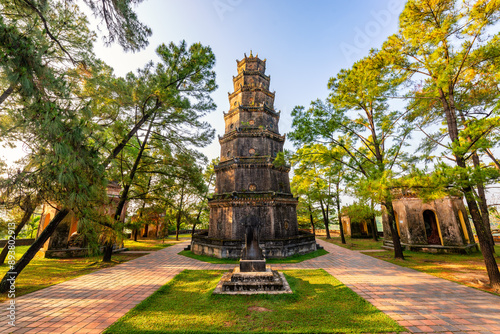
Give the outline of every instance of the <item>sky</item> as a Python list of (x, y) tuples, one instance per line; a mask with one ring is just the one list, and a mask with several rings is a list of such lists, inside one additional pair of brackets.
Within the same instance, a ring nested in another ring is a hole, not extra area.
[[(153, 32), (147, 48), (135, 53), (125, 53), (119, 45), (104, 46), (100, 37), (95, 44), (95, 54), (113, 68), (119, 77), (143, 67), (149, 61), (160, 61), (154, 50), (161, 44), (185, 40), (189, 45), (198, 42), (211, 47), (216, 57), (216, 71), (218, 89), (211, 95), (218, 108), (205, 118), (221, 137), (224, 132), (223, 113), (229, 110), (228, 92), (233, 92), (232, 77), (237, 74), (236, 61), (251, 53), (266, 61), (266, 73), (271, 76), (270, 90), (276, 92), (275, 109), (281, 111), (279, 127), (282, 134), (291, 131), (292, 119), (290, 115), (295, 106), (307, 106), (313, 100), (327, 98), (329, 92), (327, 88), (328, 80), (344, 68), (348, 68), (356, 61), (367, 55), (371, 48), (379, 48), (389, 35), (397, 32), (398, 17), (404, 6), (405, 0), (316, 0), (312, 1), (300, 0), (145, 0), (134, 8), (140, 21), (149, 26)], [(0, 156), (10, 165), (22, 155), (22, 147), (12, 150), (3, 148)], [(220, 147), (216, 136), (212, 144), (200, 150), (210, 159), (219, 157)], [(99, 22), (89, 16), (92, 28), (97, 30)], [(285, 149), (294, 150), (293, 145), (287, 140)], [(83, 10), (90, 15), (90, 11), (81, 4)]]
[[(149, 60), (158, 61), (155, 51), (158, 45), (185, 40), (189, 44), (199, 42), (212, 48), (216, 58), (217, 91), (211, 95), (218, 108), (205, 118), (216, 130), (216, 134), (222, 136), (224, 132), (223, 113), (229, 110), (228, 92), (233, 92), (232, 77), (236, 75), (236, 61), (251, 53), (266, 60), (266, 73), (271, 76), (270, 90), (276, 92), (275, 109), (281, 110), (280, 129), (281, 134), (291, 131), (292, 118), (290, 114), (294, 107), (300, 105), (306, 106), (317, 98), (325, 99), (329, 93), (327, 87), (328, 80), (344, 68), (348, 68), (356, 61), (367, 55), (370, 49), (380, 47), (389, 35), (397, 32), (398, 17), (404, 6), (404, 0), (318, 0), (312, 1), (292, 0), (146, 0), (135, 8), (140, 21), (148, 25), (153, 31), (148, 48), (137, 53), (124, 53), (118, 45), (106, 48), (99, 39), (95, 49), (96, 55), (114, 68), (116, 74), (121, 76), (144, 66)], [(210, 160), (219, 156), (220, 146), (216, 138), (212, 144), (201, 150)], [(291, 142), (285, 142), (285, 149), (293, 149)]]

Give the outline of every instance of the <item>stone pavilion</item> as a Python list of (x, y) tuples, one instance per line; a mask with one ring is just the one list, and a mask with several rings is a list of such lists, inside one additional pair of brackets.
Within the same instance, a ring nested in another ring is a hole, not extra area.
[[(397, 228), (403, 249), (414, 251), (420, 251), (434, 253), (470, 253), (478, 250), (468, 218), (465, 206), (461, 197), (449, 196), (427, 202), (425, 202), (415, 194), (409, 191), (401, 191), (394, 194), (393, 205)], [(387, 214), (383, 213), (384, 246), (393, 247), (392, 239)]]

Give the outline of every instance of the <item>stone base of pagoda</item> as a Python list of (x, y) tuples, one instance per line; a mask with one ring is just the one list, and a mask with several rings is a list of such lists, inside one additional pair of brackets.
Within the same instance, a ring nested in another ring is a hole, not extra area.
[[(296, 255), (300, 255), (312, 252), (316, 250), (316, 241), (314, 235), (310, 233), (301, 231), (299, 235), (284, 239), (264, 240), (260, 240), (259, 244), (265, 255), (266, 259), (275, 258), (284, 258)], [(196, 234), (192, 237), (191, 250), (194, 254), (201, 255), (205, 255), (218, 258), (239, 259), (241, 256), (241, 252), (244, 245), (244, 240), (223, 240), (208, 237), (208, 232)]]

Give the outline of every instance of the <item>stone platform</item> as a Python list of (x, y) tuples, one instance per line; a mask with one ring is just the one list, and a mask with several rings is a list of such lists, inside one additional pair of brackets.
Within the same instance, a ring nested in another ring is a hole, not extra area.
[(237, 267), (231, 272), (225, 273), (218, 284), (213, 293), (214, 294), (246, 295), (261, 294), (289, 294), (293, 293), (283, 273), (281, 273), (271, 269), (271, 268), (268, 264), (265, 271), (259, 272), (241, 272), (239, 267)]
[[(284, 258), (298, 254), (305, 254), (316, 250), (316, 240), (313, 234), (301, 231), (299, 235), (286, 239), (260, 240), (259, 244), (264, 253), (265, 259), (276, 258)], [(244, 240), (225, 240), (208, 237), (208, 233), (204, 233), (196, 234), (192, 237), (191, 250), (194, 254), (201, 255), (205, 255), (220, 258), (239, 259), (241, 255), (241, 250), (244, 245)]]

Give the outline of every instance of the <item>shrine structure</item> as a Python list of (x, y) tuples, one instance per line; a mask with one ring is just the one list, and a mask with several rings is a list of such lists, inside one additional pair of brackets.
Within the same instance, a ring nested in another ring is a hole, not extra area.
[(290, 189), (289, 174), (290, 166), (276, 163), (277, 153), (282, 152), (285, 139), (279, 132), (278, 123), (281, 114), (274, 109), (275, 93), (269, 90), (270, 76), (265, 74), (266, 62), (251, 54), (236, 62), (238, 74), (233, 78), (234, 92), (229, 94), (230, 107), (228, 113), (224, 113), (225, 133), (219, 140), (221, 146), (220, 163), (215, 167), (216, 179), (215, 195), (209, 201), (210, 215), (208, 232), (194, 235), (192, 240), (191, 249), (194, 253), (223, 258), (239, 258), (244, 244), (246, 227), (252, 222), (258, 221), (259, 243), (266, 258), (282, 258), (297, 254), (303, 254), (316, 250), (316, 242), (313, 234), (299, 231), (296, 210), (298, 199), (293, 196)]

